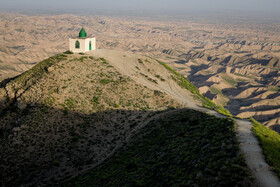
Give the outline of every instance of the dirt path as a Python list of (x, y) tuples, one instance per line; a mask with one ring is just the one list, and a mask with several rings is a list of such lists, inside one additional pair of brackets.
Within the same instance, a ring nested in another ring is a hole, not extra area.
[[(206, 109), (198, 106), (193, 99), (193, 97), (184, 89), (177, 85), (177, 83), (170, 79), (165, 82), (160, 82), (159, 84), (155, 84), (151, 82), (140, 76), (135, 72), (139, 72), (136, 67), (140, 66), (138, 62), (138, 56), (131, 54), (127, 52), (123, 52), (107, 50), (98, 50), (88, 53), (98, 57), (103, 57), (109, 61), (115, 68), (123, 74), (128, 76), (138, 83), (146, 86), (150, 89), (154, 89), (159, 90), (166, 93), (174, 99), (180, 102), (184, 107), (208, 113), (208, 114), (213, 115), (220, 118), (225, 118), (225, 116), (218, 113), (212, 110)], [(260, 147), (256, 138), (251, 130), (252, 126), (251, 122), (247, 120), (236, 120), (237, 124), (237, 135), (240, 145), (241, 150), (245, 156), (246, 162), (256, 180), (255, 183), (256, 186), (267, 187), (280, 187), (280, 182), (278, 178), (271, 170), (264, 158), (261, 147)], [(162, 68), (158, 66), (154, 66), (146, 63), (145, 67), (150, 69), (155, 68), (154, 70), (158, 72), (162, 77), (166, 76), (169, 72)], [(144, 68), (142, 72), (150, 77), (154, 76), (150, 71), (146, 72)]]
[[(263, 187), (280, 187), (280, 182), (278, 177), (272, 172), (271, 168), (266, 162), (263, 153), (262, 149), (259, 144), (258, 141), (255, 136), (252, 132), (252, 123), (248, 120), (242, 119), (236, 119), (237, 129), (237, 135), (240, 146), (241, 152), (244, 154), (247, 165), (250, 169), (255, 179), (254, 184), (254, 186)], [(214, 111), (206, 109), (199, 107), (198, 107), (193, 109), (197, 110), (202, 111), (220, 118), (224, 118), (226, 117)]]
[(248, 120), (236, 120), (237, 124), (237, 129), (238, 137), (240, 144), (241, 151), (245, 154), (246, 162), (249, 167), (252, 171), (253, 174), (256, 179), (257, 186), (268, 187), (279, 187), (280, 183), (278, 178), (271, 170), (269, 166), (265, 161), (264, 156), (262, 152), (262, 150), (258, 143), (258, 141), (251, 131), (252, 123)]

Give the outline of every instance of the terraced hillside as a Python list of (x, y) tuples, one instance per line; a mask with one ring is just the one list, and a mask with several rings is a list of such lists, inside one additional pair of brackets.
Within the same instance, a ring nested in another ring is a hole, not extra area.
[[(174, 173), (171, 178), (174, 184), (203, 184), (208, 181), (214, 184), (247, 184), (249, 172), (244, 161), (240, 155), (238, 145), (234, 131), (234, 123), (228, 119), (218, 119), (200, 112), (183, 109), (198, 104), (202, 105), (203, 97), (187, 90), (187, 85), (192, 86), (185, 80), (184, 84), (179, 84), (175, 74), (155, 60), (146, 57), (123, 52), (104, 50), (98, 50), (88, 54), (58, 55), (41, 62), (28, 71), (21, 75), (0, 83), (0, 136), (1, 140), (0, 147), (0, 174), (3, 184), (9, 186), (32, 185), (55, 185), (87, 171), (101, 166), (107, 167), (106, 163), (120, 156), (125, 164), (132, 163), (128, 166), (118, 163), (131, 175), (130, 182), (142, 184), (144, 178), (139, 178), (135, 181), (131, 172), (140, 169), (141, 159), (151, 158), (150, 167), (163, 172), (158, 172), (159, 176)], [(139, 159), (136, 163), (128, 157), (124, 159), (121, 155), (127, 151), (139, 155)], [(184, 163), (186, 167), (181, 167), (175, 172), (172, 163), (179, 164)], [(184, 178), (181, 173), (188, 169), (191, 178)], [(150, 181), (157, 182), (157, 176), (146, 175)], [(141, 156), (138, 151), (148, 151), (146, 155)], [(141, 145), (141, 141), (144, 146), (136, 150), (130, 150)], [(150, 156), (154, 156), (160, 162), (154, 162)], [(200, 121), (194, 118), (201, 115)], [(167, 143), (164, 137), (171, 139)], [(233, 172), (237, 173), (233, 176), (228, 174)], [(202, 135), (205, 139), (197, 138)], [(190, 138), (194, 141), (187, 142)], [(192, 99), (196, 95), (197, 100)], [(208, 162), (204, 162), (207, 156)], [(195, 154), (204, 152), (206, 154)], [(117, 179), (114, 183), (118, 185)], [(199, 146), (195, 145), (199, 141)]]

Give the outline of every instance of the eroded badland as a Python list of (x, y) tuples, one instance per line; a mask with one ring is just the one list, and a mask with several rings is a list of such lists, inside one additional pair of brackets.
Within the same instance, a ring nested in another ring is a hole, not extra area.
[(217, 15), (211, 17), (190, 15), (174, 19), (167, 16), (162, 18), (158, 17), (151, 18), (96, 16), (77, 16), (73, 15), (43, 16), (32, 16), (10, 13), (1, 13), (0, 22), (0, 80), (20, 74), (34, 66), (39, 61), (67, 50), (69, 36), (74, 36), (79, 31), (81, 24), (98, 39), (98, 48), (103, 48), (121, 50), (142, 54), (164, 61), (176, 70), (190, 79), (199, 89), (203, 94), (219, 104), (223, 105), (235, 115), (242, 117), (253, 117), (279, 132), (280, 118), (280, 94), (279, 90), (280, 82), (279, 76), (280, 60), (280, 29), (279, 22), (268, 18), (245, 19), (241, 16), (225, 17)]
[[(0, 13), (0, 95), (0, 184), (11, 186), (48, 186), (52, 185), (75, 186), (207, 186), (279, 186), (279, 180), (271, 171), (271, 166), (279, 177), (278, 156), (279, 134), (259, 125), (265, 131), (257, 131), (268, 144), (263, 144), (263, 150), (270, 167), (266, 164), (260, 147), (251, 130), (251, 122), (245, 119), (235, 120), (226, 116), (231, 116), (222, 106), (229, 110), (232, 114), (242, 118), (252, 117), (280, 133), (280, 80), (279, 76), (280, 62), (280, 23), (273, 18), (213, 15), (156, 16), (150, 17), (122, 16), (28, 15), (13, 13)], [(76, 37), (83, 25), (89, 36), (97, 38), (97, 50), (78, 54), (64, 53), (68, 48), (68, 39)]]

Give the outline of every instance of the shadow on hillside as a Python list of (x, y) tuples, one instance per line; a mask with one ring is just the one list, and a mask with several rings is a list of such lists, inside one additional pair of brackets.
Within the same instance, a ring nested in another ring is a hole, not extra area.
[(212, 81), (209, 81), (207, 80), (213, 76), (215, 75), (213, 74), (209, 75), (190, 75), (187, 77), (190, 81), (191, 82), (197, 87), (201, 87), (206, 86), (210, 87), (216, 83)]
[(41, 104), (26, 104), (23, 110), (13, 105), (0, 113), (0, 134), (1, 141), (0, 148), (1, 152), (0, 159), (0, 169), (1, 167), (0, 177), (3, 183), (9, 186), (17, 186), (21, 184), (44, 184), (44, 179), (47, 184), (54, 184), (55, 182), (71, 176), (77, 172), (83, 170), (96, 164), (110, 156), (118, 149), (124, 145), (141, 127), (149, 123), (150, 120), (160, 119), (161, 114), (165, 114), (173, 110), (155, 111), (146, 111), (126, 110), (116, 109), (87, 114), (83, 112), (51, 108)]
[(269, 127), (271, 129), (275, 131), (280, 134), (280, 125), (278, 124), (274, 125), (273, 125)]
[(280, 112), (276, 112), (274, 113), (272, 112), (271, 114), (267, 114), (263, 115), (262, 114), (253, 116), (253, 118), (257, 120), (258, 121), (260, 121), (262, 123), (269, 120), (276, 118), (280, 116)]
[(6, 86), (9, 82), (21, 76), (23, 73), (19, 75), (14, 77), (5, 79), (0, 82), (0, 88), (2, 88)]
[(193, 75), (200, 71), (205, 70), (206, 70), (210, 67), (208, 66), (210, 65), (203, 64), (196, 66), (197, 65), (192, 65), (190, 66), (191, 70), (191, 73), (189, 74)]
[(185, 60), (177, 60), (179, 61), (174, 61), (174, 63), (179, 64), (185, 64), (189, 62)]
[(245, 109), (241, 109), (240, 112), (244, 112), (251, 111), (255, 112), (268, 111), (280, 109), (280, 106), (278, 105), (274, 106), (276, 105), (259, 105), (261, 106), (252, 107), (254, 108)]
[(225, 108), (230, 111), (233, 115), (237, 115), (237, 114), (241, 113), (241, 107), (246, 107), (251, 105), (257, 102), (261, 101), (261, 99), (250, 99), (246, 100), (242, 99), (232, 99), (230, 96), (229, 99), (230, 99)]
[[(227, 88), (223, 89), (223, 93), (231, 97), (235, 97), (239, 95), (241, 93), (249, 89), (256, 88), (258, 90), (259, 86), (255, 86), (249, 85), (250, 86), (246, 86), (235, 88)], [(247, 99), (254, 98), (254, 97), (264, 93), (267, 91), (265, 90), (259, 90), (261, 91), (255, 91), (251, 93), (249, 93), (250, 95), (245, 98)]]
[(274, 99), (280, 96), (280, 92), (276, 92), (276, 93), (271, 94), (266, 98), (269, 99)]
[[(0, 159), (0, 163), (2, 184), (9, 186), (32, 185), (52, 185), (81, 173), (100, 164), (129, 142), (140, 130), (146, 126), (159, 121), (161, 122), (156, 124), (164, 124), (165, 120), (176, 119), (177, 112), (182, 113), (185, 119), (178, 123), (183, 123), (191, 119), (192, 124), (196, 125), (202, 123), (208, 124), (214, 120), (207, 120), (209, 115), (189, 109), (169, 109), (161, 111), (144, 111), (115, 109), (86, 114), (79, 111), (51, 108), (41, 104), (26, 104), (26, 108), (21, 110), (16, 107), (11, 107), (1, 116), (0, 121), (1, 141), (0, 148), (1, 152)], [(211, 136), (217, 136), (213, 133), (219, 133), (219, 129), (214, 128), (205, 128), (211, 131)], [(199, 153), (204, 145), (205, 141), (201, 135), (201, 143), (197, 148)], [(219, 119), (215, 125), (223, 121), (226, 123), (226, 119)], [(228, 127), (220, 132), (223, 134)], [(197, 133), (203, 132), (199, 129)], [(194, 137), (200, 137), (198, 134)], [(221, 148), (220, 144), (217, 149)], [(215, 119), (213, 116), (209, 118)], [(210, 138), (211, 141), (215, 139)], [(206, 121), (203, 121), (204, 117)]]

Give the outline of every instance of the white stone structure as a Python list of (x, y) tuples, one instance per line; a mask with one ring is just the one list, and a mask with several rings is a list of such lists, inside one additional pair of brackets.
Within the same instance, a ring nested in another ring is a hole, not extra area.
[(87, 33), (85, 32), (84, 28), (82, 28), (79, 34), (79, 37), (74, 38), (70, 38), (69, 41), (69, 50), (73, 52), (74, 53), (84, 53), (88, 51), (95, 50), (96, 50), (96, 39), (95, 37), (89, 38), (91, 37), (87, 37)]

